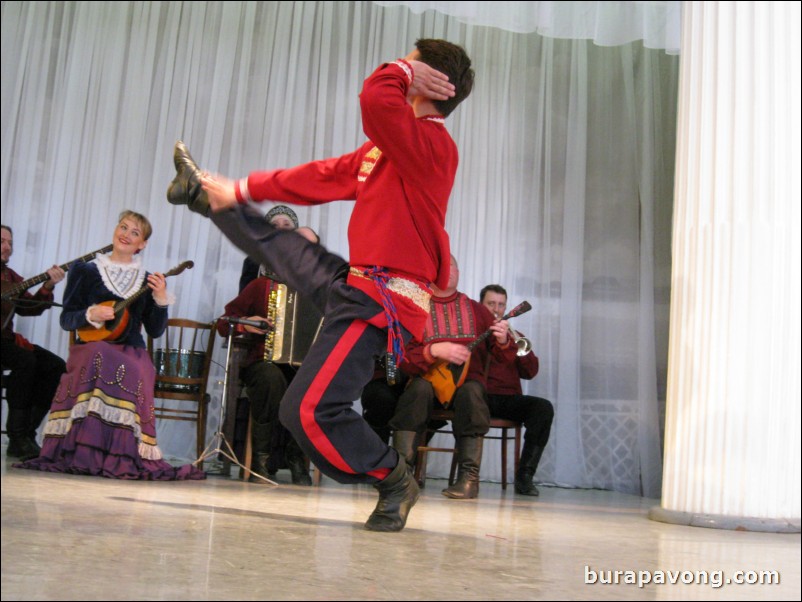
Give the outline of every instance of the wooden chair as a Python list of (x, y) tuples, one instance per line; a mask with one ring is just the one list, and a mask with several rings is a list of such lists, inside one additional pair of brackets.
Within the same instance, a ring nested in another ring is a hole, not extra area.
[[(508, 450), (509, 432), (510, 428), (514, 430), (514, 469), (516, 473), (518, 469), (521, 447), (521, 437), (522, 423), (500, 418), (490, 418), (490, 429), (501, 429), (500, 435), (484, 435), (485, 440), (491, 439), (502, 441), (501, 449), (502, 489), (506, 491), (507, 485)], [(428, 452), (451, 452), (452, 460), (449, 478), (449, 485), (454, 483), (457, 466), (456, 448), (432, 447), (427, 445), (424, 440), (417, 448), (417, 457), (414, 476), (422, 488), (425, 484), (427, 456)], [(435, 409), (431, 417), (431, 422), (453, 421), (454, 415), (453, 410)], [(446, 430), (446, 426), (441, 428), (431, 429), (426, 433), (438, 432), (443, 433), (453, 433), (453, 430)]]
[[(149, 335), (146, 344), (157, 371), (154, 395), (155, 417), (167, 420), (191, 421), (196, 423), (196, 448), (198, 458), (203, 452), (206, 438), (207, 406), (209, 400), (206, 393), (216, 333), (215, 322), (206, 323), (180, 318), (170, 318), (164, 334), (155, 340)], [(192, 402), (191, 408), (186, 402)]]

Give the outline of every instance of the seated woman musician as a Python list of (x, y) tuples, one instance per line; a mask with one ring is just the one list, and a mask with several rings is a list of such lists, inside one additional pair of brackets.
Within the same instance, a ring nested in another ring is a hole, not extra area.
[[(164, 274), (146, 272), (138, 255), (146, 246), (152, 231), (151, 223), (141, 214), (127, 210), (121, 213), (113, 235), (111, 255), (99, 255), (91, 262), (75, 264), (69, 271), (60, 322), (63, 329), (77, 331), (79, 339), (70, 349), (67, 367), (52, 402), (44, 433), (45, 438), (39, 457), (16, 466), (43, 471), (92, 475), (123, 479), (158, 480), (204, 479), (206, 474), (192, 465), (174, 467), (165, 461), (157, 444), (154, 411), (155, 369), (141, 332), (142, 325), (152, 337), (158, 337), (166, 330), (169, 306), (175, 299), (167, 290)], [(124, 309), (115, 311), (114, 304), (124, 300), (129, 303)]]

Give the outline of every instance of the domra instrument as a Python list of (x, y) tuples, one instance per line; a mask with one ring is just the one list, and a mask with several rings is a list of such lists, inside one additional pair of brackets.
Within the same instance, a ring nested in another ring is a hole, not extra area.
[[(91, 342), (103, 340), (113, 342), (123, 337), (127, 330), (129, 319), (128, 307), (141, 296), (150, 290), (145, 282), (141, 288), (125, 300), (111, 300), (100, 303), (97, 305), (113, 307), (115, 315), (113, 319), (106, 321), (101, 328), (95, 328), (92, 324), (77, 329), (78, 338), (84, 342)], [(191, 269), (194, 265), (194, 261), (185, 261), (164, 274), (165, 278), (182, 273), (185, 269)]]

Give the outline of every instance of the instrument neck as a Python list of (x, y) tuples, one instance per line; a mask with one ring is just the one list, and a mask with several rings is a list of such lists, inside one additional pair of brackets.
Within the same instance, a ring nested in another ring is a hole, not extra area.
[(142, 287), (133, 294), (127, 298), (116, 302), (115, 301), (114, 308), (115, 313), (119, 313), (128, 307), (140, 297), (144, 294), (150, 290), (145, 282)]
[[(8, 290), (3, 292), (3, 297), (6, 298), (19, 294), (32, 287), (49, 279), (49, 273), (45, 272), (23, 281), (17, 284)], [(112, 244), (82, 256), (67, 263), (58, 266), (61, 270), (68, 271), (71, 266), (78, 262), (82, 262), (91, 259), (97, 254), (107, 252), (112, 249)]]
[[(532, 306), (526, 301), (524, 301), (499, 319), (499, 321), (507, 320), (510, 318), (518, 316), (530, 310)], [(487, 338), (491, 333), (493, 329), (488, 329), (467, 346), (468, 350), (472, 351), (475, 347)]]

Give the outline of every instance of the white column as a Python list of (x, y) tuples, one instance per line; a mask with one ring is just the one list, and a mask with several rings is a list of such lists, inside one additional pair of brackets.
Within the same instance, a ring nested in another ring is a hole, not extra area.
[(673, 237), (673, 262), (665, 455), (662, 504), (649, 513), (654, 520), (721, 528), (800, 532), (800, 202), (800, 2), (684, 2)]

